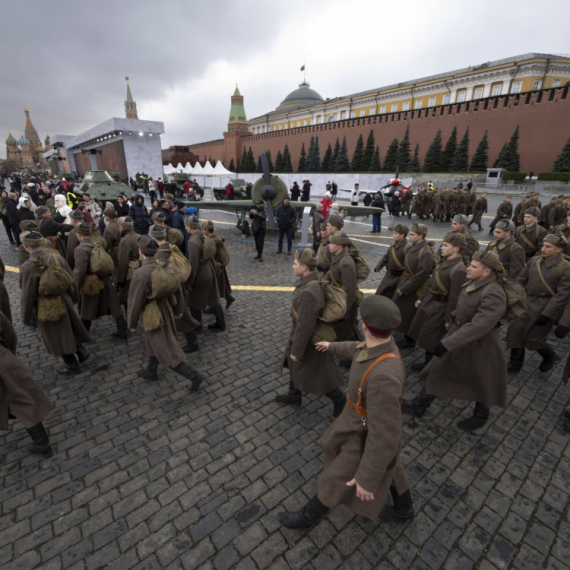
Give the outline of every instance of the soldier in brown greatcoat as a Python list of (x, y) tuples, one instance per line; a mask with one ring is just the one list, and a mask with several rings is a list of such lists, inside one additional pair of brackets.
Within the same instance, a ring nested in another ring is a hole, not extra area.
[(75, 249), (79, 244), (76, 233), (75, 228), (76, 226), (84, 221), (84, 216), (82, 212), (77, 209), (72, 212), (70, 216), (74, 229), (69, 232), (67, 241), (66, 256), (66, 260), (70, 268), (73, 270), (74, 266), (74, 253)]
[[(192, 317), (188, 308), (186, 300), (187, 291), (183, 287), (181, 298), (181, 302), (178, 308), (181, 312), (182, 316), (175, 321), (177, 331), (185, 334), (186, 344), (183, 348), (183, 352), (188, 353), (199, 351), (199, 347), (196, 330), (200, 327), (200, 323)], [(158, 260), (162, 259), (169, 260), (171, 256), (172, 247), (178, 249), (176, 245), (172, 244), (167, 241), (167, 230), (165, 226), (156, 225), (152, 225), (149, 230), (149, 234), (157, 243), (159, 247), (155, 257)], [(181, 256), (183, 254), (178, 250)]]
[(478, 226), (479, 231), (482, 231), (482, 217), (484, 213), (487, 213), (487, 201), (486, 199), (487, 193), (483, 192), (480, 198), (475, 201), (473, 205), (473, 215), (471, 221), (467, 225), (468, 229), (475, 222)]
[(435, 202), (433, 212), (434, 221), (439, 221), (443, 223), (446, 212), (446, 193), (445, 189), (441, 189), (443, 190), (438, 190), (435, 196)]
[(568, 210), (570, 202), (570, 198), (562, 196), (558, 196), (558, 203), (555, 207), (550, 209), (549, 216), (549, 225), (551, 229), (563, 223), (568, 215)]
[[(57, 369), (59, 373), (68, 375), (79, 371), (79, 365), (73, 353), (78, 355), (79, 363), (83, 363), (89, 355), (82, 344), (92, 342), (91, 338), (74, 309), (74, 304), (77, 300), (77, 293), (74, 288), (61, 295), (66, 312), (57, 322), (44, 322), (38, 321), (38, 329), (47, 351), (54, 356), (63, 358), (65, 364)], [(43, 238), (38, 232), (30, 232), (22, 235), (22, 241), (31, 256), (20, 269), (21, 291), (21, 318), (23, 323), (27, 325), (31, 320), (33, 311), (37, 311), (37, 304), (39, 296), (39, 283), (42, 272), (35, 261), (40, 256), (49, 264), (56, 263), (62, 267), (73, 277), (71, 270), (63, 258), (56, 254), (47, 254), (43, 249)]]
[(406, 238), (409, 230), (405, 224), (396, 224), (393, 229), (393, 241), (388, 250), (380, 259), (374, 271), (379, 272), (386, 266), (386, 272), (375, 294), (392, 298), (394, 294), (400, 279), (404, 271), (404, 262), (406, 249), (409, 245)]
[(478, 200), (477, 189), (472, 189), (470, 193), (467, 195), (468, 207), (467, 212), (467, 216), (472, 215), (475, 213), (475, 204)]
[(9, 427), (8, 420), (15, 417), (23, 424), (33, 443), (27, 446), (28, 452), (46, 455), (51, 453), (48, 435), (42, 423), (43, 418), (53, 409), (45, 394), (35, 381), (33, 377), (16, 356), (17, 336), (13, 326), (8, 318), (4, 313), (0, 312), (0, 374), (0, 430), (8, 431)]
[(549, 233), (563, 235), (569, 243), (564, 252), (565, 255), (570, 255), (570, 212), (569, 212), (565, 222), (559, 225), (552, 229)]
[(446, 334), (447, 330), (446, 325), (452, 321), (452, 315), (455, 311), (459, 294), (462, 286), (466, 280), (466, 269), (461, 256), (462, 250), (465, 246), (465, 236), (460, 233), (451, 233), (444, 235), (441, 251), (443, 260), (434, 271), (431, 277), (430, 282), (421, 299), (416, 300), (417, 311), (408, 331), (408, 336), (416, 341), (425, 351), (425, 362), (412, 365), (412, 370), (421, 371), (432, 358), (434, 348)]
[(446, 194), (444, 199), (445, 201), (446, 218), (445, 222), (450, 222), (452, 218), (456, 213), (456, 194), (451, 188)]
[(393, 300), (400, 310), (402, 318), (401, 322), (397, 329), (400, 333), (404, 333), (404, 338), (396, 343), (401, 348), (411, 348), (415, 346), (415, 342), (407, 333), (416, 312), (416, 301), (422, 297), (424, 291), (428, 284), (434, 261), (434, 253), (425, 238), (429, 229), (423, 224), (415, 224), (410, 227), (409, 238), (411, 245), (407, 248), (404, 263), (404, 272), (399, 281)]
[(214, 265), (220, 298), (226, 298), (226, 311), (236, 301), (232, 294), (231, 286), (226, 268), (222, 263), (221, 248), (225, 248), (224, 240), (216, 235), (214, 229), (214, 223), (211, 221), (207, 221), (202, 224), (202, 228), (204, 235), (207, 239), (212, 239), (216, 244), (216, 256), (214, 260)]
[(527, 261), (539, 253), (541, 249), (544, 237), (548, 232), (537, 223), (540, 216), (540, 209), (533, 207), (529, 207), (524, 212), (523, 225), (517, 227), (515, 231), (515, 240), (524, 250)]
[[(19, 225), (21, 232), (26, 232), (37, 231), (37, 223), (32, 220), (22, 220)], [(29, 258), (29, 253), (25, 247), (23, 243), (17, 248), (19, 259), (19, 265), (22, 266)], [(55, 253), (59, 254), (58, 250), (54, 248), (51, 242), (47, 238), (43, 238), (43, 249), (47, 252)]]
[(311, 340), (319, 315), (325, 307), (325, 300), (323, 290), (319, 282), (316, 270), (317, 257), (309, 248), (296, 252), (293, 268), (296, 277), (295, 288), (291, 301), (292, 326), (282, 358), (281, 369), (288, 368), (290, 376), (289, 389), (287, 394), (276, 396), (275, 401), (297, 407), (301, 405), (303, 392), (320, 396), (326, 395), (334, 404), (333, 417), (338, 417), (345, 406), (345, 396), (339, 388), (345, 382), (331, 354), (317, 351)]
[(215, 273), (211, 259), (204, 259), (203, 248), (205, 237), (199, 229), (199, 219), (195, 216), (187, 216), (185, 220), (185, 227), (190, 236), (186, 248), (186, 254), (192, 268), (191, 274), (186, 286), (189, 292), (188, 303), (192, 317), (202, 323), (202, 313), (208, 306), (214, 310), (216, 321), (208, 325), (208, 328), (221, 331), (225, 331), (225, 319), (223, 311)]
[[(333, 256), (328, 247), (331, 238), (334, 233), (341, 232), (344, 226), (344, 220), (342, 215), (338, 214), (330, 215), (324, 226), (321, 224), (321, 239), (317, 254), (318, 261), (317, 265), (317, 269), (320, 275), (323, 276), (329, 271), (332, 263)], [(350, 246), (354, 247), (351, 242)]]
[[(161, 328), (144, 332), (146, 350), (148, 357), (148, 367), (138, 373), (140, 377), (154, 381), (158, 379), (157, 372), (159, 363), (169, 367), (179, 374), (192, 382), (191, 392), (197, 391), (203, 379), (202, 375), (185, 362), (185, 355), (177, 341), (175, 319), (182, 317), (181, 306), (182, 291), (180, 287), (176, 294), (176, 305), (172, 306), (170, 297), (155, 299), (164, 324)], [(153, 292), (151, 274), (158, 264), (154, 257), (158, 250), (158, 245), (155, 240), (147, 236), (141, 236), (137, 241), (142, 265), (134, 274), (129, 291), (128, 304), (128, 327), (134, 333), (138, 326), (138, 322)]]
[[(116, 268), (117, 268), (119, 259), (119, 248), (121, 237), (121, 230), (117, 222), (118, 213), (114, 209), (108, 208), (103, 213), (106, 224), (107, 224), (103, 235), (106, 243), (106, 250), (112, 258)], [(115, 274), (113, 281), (117, 282)]]
[(526, 262), (526, 257), (523, 248), (514, 240), (515, 224), (510, 220), (506, 218), (497, 222), (495, 226), (494, 233), (495, 239), (488, 244), (486, 251), (491, 251), (496, 252), (505, 271), (508, 275), (509, 280), (516, 281), (524, 267)]
[(558, 204), (558, 197), (552, 197), (549, 203), (544, 206), (541, 210), (541, 215), (539, 223), (540, 226), (544, 227), (547, 231), (551, 229), (549, 218), (551, 210), (553, 210)]
[(467, 215), (467, 196), (464, 191), (459, 190), (456, 197), (456, 215), (458, 214)]
[(507, 345), (511, 350), (511, 357), (508, 366), (508, 371), (519, 371), (524, 363), (525, 349), (536, 350), (543, 358), (538, 370), (546, 372), (553, 368), (556, 358), (555, 352), (547, 343), (548, 337), (554, 324), (561, 318), (570, 300), (570, 263), (564, 259), (563, 252), (568, 243), (563, 236), (550, 234), (544, 238), (540, 255), (530, 260), (518, 277), (517, 282), (524, 287), (527, 293), (527, 311), (525, 315), (510, 324), (507, 335)]
[(437, 396), (476, 402), (472, 417), (458, 422), (457, 427), (468, 432), (485, 424), (489, 416), (489, 408), (495, 405), (502, 407), (506, 406), (507, 386), (506, 361), (501, 343), (499, 324), (507, 309), (506, 293), (496, 279), (496, 273), (503, 270), (496, 254), (492, 252), (484, 253), (476, 252), (466, 274), (468, 280), (459, 296), (455, 315), (446, 335), (434, 348), (435, 356), (420, 374), (419, 379), (425, 382), (425, 386), (416, 398), (413, 413), (417, 416), (422, 416)]
[(505, 219), (510, 220), (513, 211), (512, 200), (512, 196), (508, 195), (506, 198), (499, 206), (495, 217), (491, 223), (489, 233), (492, 234), (495, 227), (497, 223), (501, 220)]
[(324, 466), (318, 480), (318, 493), (298, 512), (278, 513), (279, 522), (289, 528), (309, 528), (329, 510), (343, 504), (358, 514), (370, 519), (377, 519), (389, 490), (395, 503), (383, 511), (383, 517), (404, 519), (413, 517), (414, 513), (408, 478), (400, 459), (402, 444), (402, 426), (400, 402), (404, 387), (405, 371), (398, 351), (390, 332), (399, 323), (399, 310), (389, 298), (374, 295), (365, 299), (360, 308), (366, 342), (317, 343), (316, 348), (352, 360), (347, 396), (347, 405), (319, 441), (324, 453)]
[(127, 216), (119, 218), (118, 223), (121, 234), (121, 239), (119, 244), (117, 274), (116, 283), (120, 289), (119, 294), (119, 300), (122, 305), (127, 305), (130, 283), (135, 270), (140, 266), (139, 251), (137, 241), (140, 236), (133, 231), (133, 219)]
[(468, 266), (472, 258), (473, 253), (479, 251), (480, 245), (478, 241), (473, 237), (470, 231), (466, 228), (468, 220), (467, 216), (460, 214), (458, 214), (453, 217), (451, 224), (451, 232), (463, 234), (465, 239), (465, 246), (462, 251), (462, 258), (465, 265)]
[(180, 230), (166, 225), (166, 215), (161, 212), (155, 212), (152, 216), (152, 220), (154, 224), (160, 226), (165, 227), (167, 234), (167, 241), (172, 244), (177, 246), (179, 249), (183, 250), (184, 246), (184, 234)]
[(75, 265), (73, 273), (79, 297), (79, 311), (81, 320), (87, 331), (90, 331), (92, 321), (102, 316), (111, 314), (115, 320), (118, 331), (112, 336), (125, 340), (127, 339), (127, 332), (126, 323), (117, 294), (109, 276), (99, 277), (104, 287), (98, 295), (85, 295), (84, 290), (85, 279), (91, 272), (91, 255), (95, 244), (91, 238), (92, 230), (89, 224), (84, 222), (75, 226), (75, 231), (80, 244), (75, 249)]

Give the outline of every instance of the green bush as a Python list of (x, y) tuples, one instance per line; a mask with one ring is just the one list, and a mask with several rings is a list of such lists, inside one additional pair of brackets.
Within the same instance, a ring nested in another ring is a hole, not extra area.
[(538, 180), (549, 181), (570, 181), (570, 173), (546, 172), (544, 173), (539, 173)]
[(502, 178), (503, 180), (507, 180), (524, 181), (526, 178), (526, 173), (519, 172), (505, 171), (503, 174)]

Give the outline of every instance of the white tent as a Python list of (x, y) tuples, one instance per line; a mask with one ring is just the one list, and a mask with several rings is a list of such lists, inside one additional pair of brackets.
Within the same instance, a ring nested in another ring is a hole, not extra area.
[(197, 175), (201, 175), (203, 170), (203, 169), (200, 163), (198, 162), (196, 162), (196, 163), (192, 169), (192, 174)]
[(176, 172), (181, 172), (183, 171), (183, 167), (181, 163), (177, 163), (179, 164), (176, 167)]
[(219, 176), (235, 176), (235, 173), (228, 170), (222, 165), (221, 161), (218, 160), (215, 167), (214, 168), (214, 173)]
[(214, 173), (214, 169), (209, 161), (207, 161), (201, 173), (202, 175), (206, 175), (211, 176), (215, 175)]
[(183, 172), (187, 174), (192, 174), (192, 167), (190, 163), (191, 162), (188, 162), (183, 169)]
[(163, 170), (164, 174), (167, 175), (173, 174), (175, 171), (175, 167), (171, 164), (169, 164), (165, 166), (164, 165)]

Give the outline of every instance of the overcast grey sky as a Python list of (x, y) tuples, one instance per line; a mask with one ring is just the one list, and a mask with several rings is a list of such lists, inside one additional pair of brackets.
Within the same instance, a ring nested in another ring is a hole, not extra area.
[(42, 140), (46, 134), (77, 134), (111, 117), (123, 117), (127, 74), (140, 119), (164, 121), (163, 148), (221, 138), (229, 117), (230, 97), (237, 82), (244, 97), (248, 119), (272, 110), (302, 81), (301, 64), (306, 63), (307, 81), (324, 97), (333, 97), (529, 52), (570, 53), (567, 29), (570, 13), (568, 0), (479, 0), (473, 3), (448, 0), (385, 2), (378, 0), (289, 0), (285, 3), (254, 0), (211, 0), (205, 3), (188, 0), (101, 0), (94, 2), (70, 0), (29, 0), (17, 2), (0, 1), (0, 42), (2, 61), (0, 68), (0, 158), (5, 156), (4, 143), (9, 128), (17, 139), (26, 124), (23, 109), (26, 104)]

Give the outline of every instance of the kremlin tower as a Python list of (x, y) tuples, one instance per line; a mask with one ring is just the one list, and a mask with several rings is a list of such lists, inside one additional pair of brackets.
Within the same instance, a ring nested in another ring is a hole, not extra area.
[(138, 120), (138, 116), (137, 112), (136, 103), (133, 99), (128, 81), (130, 79), (126, 76), (127, 86), (127, 97), (125, 103), (125, 114), (127, 119), (131, 119)]

